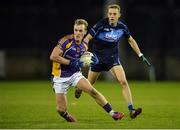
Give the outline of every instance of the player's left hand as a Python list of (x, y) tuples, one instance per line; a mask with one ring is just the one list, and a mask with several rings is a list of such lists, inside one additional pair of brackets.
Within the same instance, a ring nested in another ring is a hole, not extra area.
[(83, 62), (78, 59), (71, 59), (69, 65), (70, 66), (76, 68), (82, 68), (83, 66)]
[(99, 63), (99, 60), (97, 56), (95, 55), (97, 54), (93, 54), (92, 58), (91, 56), (91, 62), (92, 60), (91, 65), (91, 66), (95, 65)]
[(150, 68), (151, 64), (150, 63), (144, 55), (141, 55), (140, 57), (144, 63), (146, 63)]

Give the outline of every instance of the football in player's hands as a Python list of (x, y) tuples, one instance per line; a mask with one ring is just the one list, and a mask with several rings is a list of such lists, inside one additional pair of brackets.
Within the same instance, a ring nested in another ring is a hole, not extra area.
[(89, 67), (91, 63), (92, 62), (94, 62), (90, 59), (94, 56), (93, 55), (91, 52), (87, 51), (80, 57), (80, 61), (82, 61), (84, 65), (84, 66), (88, 66)]

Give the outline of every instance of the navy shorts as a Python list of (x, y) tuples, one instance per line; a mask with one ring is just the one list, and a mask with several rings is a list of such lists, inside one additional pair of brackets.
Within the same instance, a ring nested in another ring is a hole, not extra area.
[(122, 64), (120, 62), (120, 60), (118, 56), (111, 56), (109, 57), (98, 57), (99, 61), (99, 63), (95, 65), (91, 66), (91, 71), (98, 72), (104, 71), (108, 71), (114, 66)]

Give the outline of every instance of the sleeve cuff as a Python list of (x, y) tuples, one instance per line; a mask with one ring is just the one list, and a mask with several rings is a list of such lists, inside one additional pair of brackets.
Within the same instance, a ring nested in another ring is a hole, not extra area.
[(141, 52), (138, 56), (140, 57), (144, 55), (142, 54)]

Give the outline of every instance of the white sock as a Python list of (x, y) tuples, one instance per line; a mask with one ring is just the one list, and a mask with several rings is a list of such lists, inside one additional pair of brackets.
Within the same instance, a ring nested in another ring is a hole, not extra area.
[(112, 110), (108, 113), (112, 116), (113, 116), (114, 112), (114, 110)]

